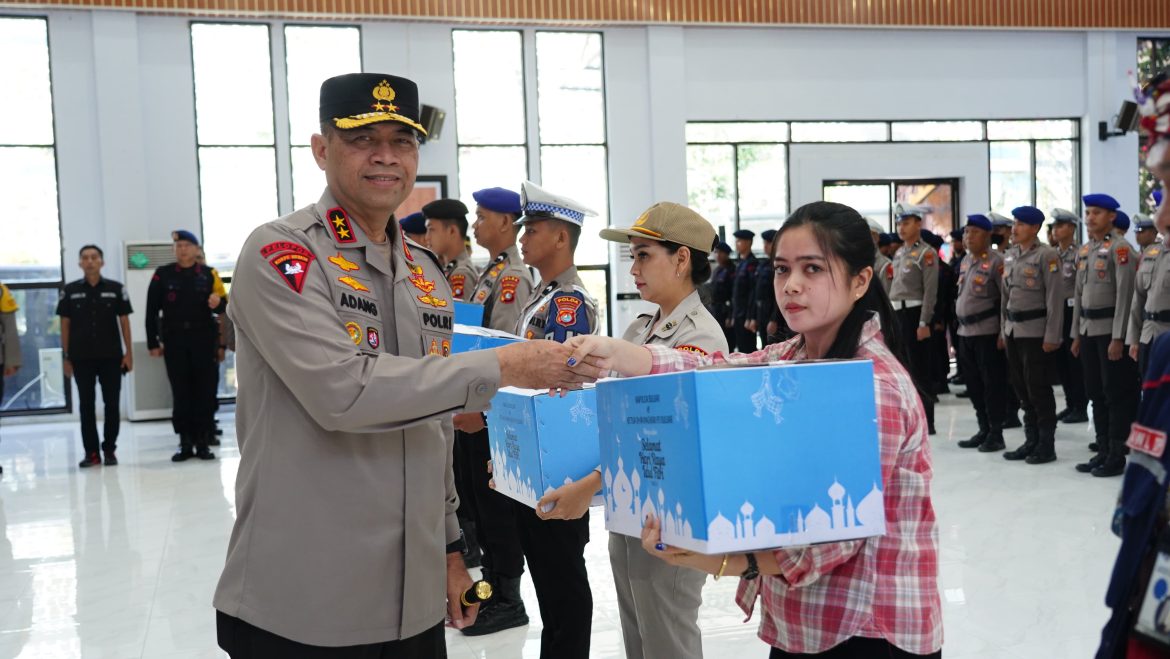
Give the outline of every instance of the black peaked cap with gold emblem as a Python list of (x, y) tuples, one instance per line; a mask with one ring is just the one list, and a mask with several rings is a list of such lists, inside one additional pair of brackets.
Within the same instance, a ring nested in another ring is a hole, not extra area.
[(381, 122), (398, 122), (411, 127), (424, 137), (428, 134), (419, 122), (420, 110), (417, 85), (411, 80), (393, 75), (373, 73), (352, 73), (329, 78), (322, 83), (320, 94), (319, 115), (321, 123), (331, 123), (336, 129), (347, 130)]

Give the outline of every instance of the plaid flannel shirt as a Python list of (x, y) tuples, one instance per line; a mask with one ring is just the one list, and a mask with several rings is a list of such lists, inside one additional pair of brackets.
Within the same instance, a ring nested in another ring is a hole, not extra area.
[[(881, 464), (887, 532), (881, 537), (774, 550), (781, 574), (740, 582), (736, 600), (750, 620), (757, 596), (763, 601), (759, 637), (770, 645), (792, 653), (820, 653), (854, 636), (882, 638), (908, 653), (929, 654), (941, 648), (943, 637), (941, 605), (938, 588), (938, 541), (936, 520), (930, 497), (931, 455), (922, 403), (908, 374), (884, 343), (876, 317), (865, 324), (856, 357), (874, 362), (876, 408), (878, 415)], [(653, 373), (681, 371), (718, 363), (764, 363), (805, 358), (798, 337), (751, 354), (716, 354), (706, 357), (661, 346), (645, 346), (652, 353)]]

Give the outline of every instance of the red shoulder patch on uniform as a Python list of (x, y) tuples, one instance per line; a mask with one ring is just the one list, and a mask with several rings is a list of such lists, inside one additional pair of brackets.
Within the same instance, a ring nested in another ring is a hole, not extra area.
[(466, 276), (462, 274), (453, 274), (450, 278), (449, 284), (450, 283), (454, 297), (462, 299), (466, 280)]
[(1123, 265), (1128, 264), (1130, 256), (1130, 252), (1129, 247), (1123, 246), (1116, 249), (1116, 256), (1119, 264)]
[(326, 217), (327, 223), (336, 241), (345, 244), (357, 242), (357, 238), (353, 229), (352, 224), (346, 212), (340, 207), (336, 207), (329, 209), (326, 213)]
[(887, 263), (884, 269), (884, 275), (888, 280), (892, 281), (894, 277), (894, 267), (892, 263)]
[(573, 296), (560, 296), (553, 299), (557, 309), (555, 319), (557, 323), (563, 326), (568, 327), (574, 326), (577, 321), (577, 312), (582, 303), (580, 298)]
[(924, 256), (924, 266), (933, 266), (935, 261), (935, 251), (927, 251)]
[(709, 353), (698, 347), (690, 344), (680, 345), (675, 347), (675, 351), (676, 350), (698, 354), (702, 356), (708, 356)]
[(278, 241), (263, 246), (260, 251), (262, 257), (268, 260), (269, 264), (277, 271), (292, 290), (298, 294), (302, 293), (304, 284), (309, 268), (315, 257), (308, 249), (296, 243), (287, 241)]
[(520, 280), (518, 276), (506, 276), (500, 279), (500, 293), (498, 299), (499, 303), (510, 304), (516, 302), (516, 290)]

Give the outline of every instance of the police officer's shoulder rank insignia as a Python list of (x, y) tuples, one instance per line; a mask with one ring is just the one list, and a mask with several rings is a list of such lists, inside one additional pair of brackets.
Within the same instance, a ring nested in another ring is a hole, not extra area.
[(500, 292), (498, 300), (500, 303), (511, 304), (515, 302), (516, 298), (516, 291), (520, 280), (518, 276), (505, 276), (500, 281)]
[(353, 243), (357, 241), (351, 222), (346, 212), (340, 207), (336, 207), (329, 209), (326, 213), (326, 217), (327, 223), (334, 237), (336, 242), (346, 244)]
[(683, 345), (675, 346), (675, 350), (694, 353), (702, 356), (706, 356), (709, 354), (702, 349), (696, 346), (688, 344)]
[(279, 241), (268, 244), (261, 248), (260, 253), (278, 273), (293, 291), (299, 294), (302, 292), (305, 280), (310, 266), (315, 257), (308, 249), (296, 243), (285, 241)]

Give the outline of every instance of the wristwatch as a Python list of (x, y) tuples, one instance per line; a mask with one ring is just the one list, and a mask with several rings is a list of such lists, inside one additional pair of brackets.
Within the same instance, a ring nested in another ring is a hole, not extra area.
[(756, 579), (759, 575), (758, 563), (753, 553), (747, 553), (745, 555), (747, 562), (747, 567), (740, 577), (745, 580), (751, 580)]

